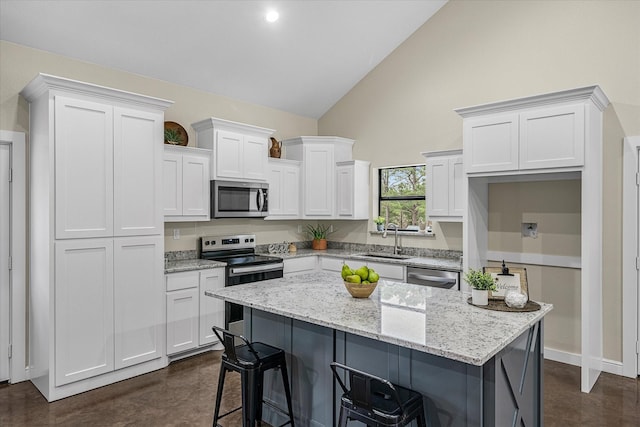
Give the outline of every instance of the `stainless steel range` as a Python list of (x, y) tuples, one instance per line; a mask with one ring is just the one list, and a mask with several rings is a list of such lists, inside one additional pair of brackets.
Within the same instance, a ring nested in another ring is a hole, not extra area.
[[(226, 263), (225, 287), (283, 277), (283, 270), (284, 264), (281, 258), (255, 254), (256, 240), (255, 235), (231, 235), (229, 236), (209, 236), (200, 238), (201, 259), (214, 260)], [(244, 334), (243, 306), (226, 302), (225, 307), (225, 328), (239, 334)]]

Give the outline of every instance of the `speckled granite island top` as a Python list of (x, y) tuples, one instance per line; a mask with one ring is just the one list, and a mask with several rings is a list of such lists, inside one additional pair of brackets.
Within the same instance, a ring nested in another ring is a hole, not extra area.
[(458, 291), (381, 280), (373, 294), (367, 299), (353, 299), (335, 273), (303, 274), (244, 285), (229, 287), (205, 293), (228, 301), (264, 311), (432, 354), (478, 366), (483, 365), (531, 326), (540, 320), (552, 309), (552, 305), (542, 303), (540, 311), (520, 313), (491, 311), (473, 306), (467, 303), (468, 296)]

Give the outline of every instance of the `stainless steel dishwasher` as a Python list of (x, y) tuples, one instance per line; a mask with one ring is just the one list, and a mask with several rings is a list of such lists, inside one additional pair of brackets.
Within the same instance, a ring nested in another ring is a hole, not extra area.
[(447, 289), (453, 289), (460, 290), (459, 282), (460, 278), (460, 273), (456, 271), (448, 271), (422, 267), (408, 266), (406, 282), (412, 284), (416, 284)]

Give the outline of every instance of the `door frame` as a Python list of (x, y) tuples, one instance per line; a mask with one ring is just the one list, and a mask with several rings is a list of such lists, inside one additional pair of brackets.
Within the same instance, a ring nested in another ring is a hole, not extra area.
[(640, 171), (639, 157), (640, 153), (640, 136), (624, 137), (623, 158), (623, 216), (622, 220), (623, 240), (622, 255), (623, 259), (622, 272), (623, 285), (622, 294), (622, 308), (623, 312), (622, 327), (622, 374), (627, 377), (636, 378), (640, 372), (640, 359), (638, 354), (639, 328), (638, 310), (640, 305), (638, 290), (640, 276), (636, 263), (639, 245), (639, 223), (640, 219), (639, 202), (639, 196), (640, 188), (637, 183), (637, 175)]
[(10, 165), (12, 171), (11, 194), (11, 234), (10, 251), (12, 259), (12, 266), (10, 274), (10, 313), (11, 324), (10, 331), (10, 343), (12, 351), (12, 356), (9, 360), (9, 383), (16, 383), (28, 379), (28, 371), (26, 323), (27, 304), (26, 295), (27, 291), (26, 272), (26, 223), (27, 219), (26, 202), (27, 193), (26, 180), (26, 152), (25, 133), (0, 130), (0, 142), (11, 144)]

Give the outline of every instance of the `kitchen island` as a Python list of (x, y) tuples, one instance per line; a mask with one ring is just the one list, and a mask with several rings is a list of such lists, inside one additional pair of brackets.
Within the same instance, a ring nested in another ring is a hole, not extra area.
[[(431, 425), (439, 426), (542, 425), (542, 327), (544, 317), (553, 307), (544, 303), (538, 311), (522, 313), (490, 311), (467, 304), (467, 295), (460, 292), (382, 280), (368, 299), (355, 299), (348, 294), (340, 278), (331, 273), (312, 273), (215, 290), (207, 295), (245, 306), (245, 332), (249, 339), (269, 343), (287, 351), (295, 414), (300, 425), (331, 426), (336, 422), (338, 397), (328, 363), (335, 361), (378, 375), (423, 393)], [(265, 379), (265, 398), (282, 403), (284, 394), (276, 376)], [(265, 412), (265, 420), (273, 425), (281, 423), (274, 413)]]

